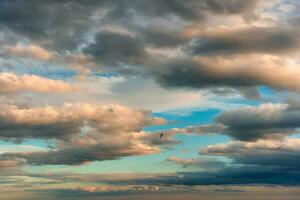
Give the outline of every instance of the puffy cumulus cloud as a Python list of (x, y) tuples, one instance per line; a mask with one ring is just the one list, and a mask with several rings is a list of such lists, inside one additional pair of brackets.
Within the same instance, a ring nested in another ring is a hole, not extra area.
[(280, 59), (280, 58), (268, 55), (238, 55), (240, 56), (228, 57), (219, 56), (209, 57), (199, 57), (191, 59), (187, 58), (170, 60), (162, 63), (162, 65), (152, 70), (152, 74), (157, 81), (162, 85), (169, 88), (177, 88), (181, 87), (197, 89), (206, 88), (231, 87), (243, 90), (245, 88), (253, 87), (261, 85), (266, 85), (279, 90), (288, 90), (296, 92), (299, 92), (299, 71), (297, 66), (290, 66), (287, 61)]
[(14, 56), (14, 57), (29, 58), (44, 61), (51, 59), (53, 55), (52, 54), (52, 53), (41, 47), (34, 45), (23, 46), (21, 45), (17, 45), (15, 46), (5, 46), (4, 48), (7, 52), (8, 54)]
[(26, 164), (37, 165), (76, 165), (85, 164), (94, 161), (99, 161), (119, 159), (123, 157), (159, 153), (161, 150), (160, 146), (175, 144), (177, 143), (174, 139), (169, 139), (159, 143), (153, 141), (153, 137), (159, 137), (159, 135), (155, 135), (149, 138), (148, 136), (152, 133), (136, 132), (121, 133), (116, 135), (109, 135), (97, 132), (93, 132), (79, 136), (74, 136), (68, 141), (58, 141), (59, 148), (48, 151), (20, 153), (6, 153), (1, 155), (0, 157), (11, 158), (9, 159), (17, 158), (26, 161)]
[(181, 165), (182, 165), (183, 168), (192, 167), (196, 167), (205, 170), (214, 170), (222, 168), (226, 167), (225, 166), (224, 162), (219, 161), (215, 159), (210, 159), (192, 158), (185, 159), (183, 158), (174, 157), (170, 157), (165, 160), (171, 162)]
[(67, 135), (79, 133), (83, 127), (88, 126), (100, 132), (108, 134), (110, 133), (115, 134), (124, 132), (139, 131), (145, 126), (163, 124), (165, 121), (161, 118), (150, 117), (151, 112), (146, 110), (129, 108), (116, 105), (106, 106), (102, 106), (83, 103), (79, 103), (77, 104), (66, 104), (62, 106), (52, 106), (25, 108), (12, 105), (2, 105), (0, 116), (1, 120), (0, 130), (2, 138), (20, 139), (33, 138), (62, 138), (67, 137)]
[(227, 127), (223, 132), (223, 133), (240, 140), (256, 140), (260, 138), (281, 138), (289, 135), (290, 134), (294, 133), (299, 126), (299, 110), (294, 105), (284, 104), (278, 104), (266, 103), (256, 107), (254, 106), (249, 106), (243, 107), (239, 109), (228, 111), (222, 113), (215, 118), (215, 123), (220, 123)]
[(265, 167), (280, 170), (284, 170), (291, 171), (299, 169), (299, 164), (294, 161), (299, 159), (299, 147), (300, 139), (294, 139), (290, 138), (281, 141), (275, 140), (261, 140), (254, 142), (244, 142), (234, 141), (227, 144), (223, 144), (211, 145), (205, 148), (200, 151), (201, 154), (210, 155), (224, 156), (228, 158), (232, 159), (234, 164)]
[(266, 53), (275, 54), (297, 52), (299, 48), (299, 42), (298, 37), (299, 33), (298, 29), (292, 28), (288, 26), (286, 27), (255, 27), (257, 26), (251, 27), (233, 29), (226, 29), (215, 31), (209, 31), (205, 33), (198, 39), (193, 43), (192, 48), (192, 53), (198, 55), (225, 55), (234, 54), (257, 53)]
[(76, 91), (80, 90), (80, 87), (71, 85), (61, 80), (55, 80), (42, 77), (35, 75), (23, 74), (25, 75), (18, 75), (11, 73), (7, 72), (4, 72), (0, 73), (0, 93), (22, 92), (23, 91), (41, 92), (43, 93), (64, 92), (69, 92)]
[(5, 140), (19, 141), (32, 138), (36, 139), (39, 138), (48, 140), (55, 139), (57, 145), (50, 150), (29, 152), (8, 152), (1, 155), (0, 158), (20, 159), (25, 160), (27, 164), (38, 165), (52, 164), (55, 165), (73, 165), (82, 164), (97, 160), (101, 161), (106, 160), (118, 159), (126, 156), (141, 155), (156, 153), (161, 151), (161, 146), (168, 146), (179, 143), (170, 135), (159, 141), (159, 133), (144, 132), (142, 129), (146, 126), (155, 125), (161, 125), (166, 122), (164, 119), (151, 116), (151, 112), (146, 110), (130, 108), (116, 105), (106, 106), (79, 103), (77, 104), (66, 104), (62, 106), (51, 106), (32, 108), (22, 108), (15, 106), (2, 106), (0, 116), (1, 120), (0, 127), (0, 137)]

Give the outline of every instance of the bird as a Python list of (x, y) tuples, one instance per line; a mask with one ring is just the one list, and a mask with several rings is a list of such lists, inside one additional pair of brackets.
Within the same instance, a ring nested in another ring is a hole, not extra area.
[(278, 146), (280, 147), (275, 148), (275, 150), (277, 150), (281, 149), (283, 145)]
[(160, 138), (162, 138), (163, 134), (162, 132), (160, 135)]

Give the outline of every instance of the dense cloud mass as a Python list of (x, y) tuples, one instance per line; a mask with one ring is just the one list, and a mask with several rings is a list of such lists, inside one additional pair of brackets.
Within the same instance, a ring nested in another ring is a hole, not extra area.
[(291, 51), (296, 51), (299, 46), (299, 43), (297, 35), (297, 29), (293, 29), (289, 27), (268, 28), (254, 27), (250, 27), (252, 28), (247, 28), (235, 30), (227, 30), (214, 32), (210, 32), (199, 39), (195, 43), (192, 52), (193, 54), (202, 55), (224, 55), (233, 54), (256, 53), (279, 53)]
[(162, 1), (140, 1), (136, 0), (132, 1), (112, 1), (100, 0), (102, 1), (89, 0), (85, 2), (75, 0), (57, 1), (50, 1), (46, 0), (40, 1), (36, 1), (32, 0), (25, 2), (17, 0), (9, 1), (1, 1), (0, 8), (1, 14), (0, 18), (1, 28), (5, 30), (7, 28), (17, 34), (38, 42), (48, 47), (53, 48), (59, 51), (67, 49), (75, 49), (83, 41), (84, 31), (88, 31), (92, 26), (94, 16), (100, 15), (101, 19), (104, 24), (121, 22), (126, 25), (130, 25), (133, 18), (134, 14), (146, 18), (160, 17), (165, 18), (175, 16), (187, 20), (195, 20), (202, 19), (207, 11), (222, 15), (242, 13), (246, 17), (250, 17), (254, 15), (256, 0), (244, 2), (228, 0), (230, 1), (203, 0), (199, 1), (190, 0), (185, 2), (164, 0)]
[(295, 132), (299, 125), (299, 110), (292, 106), (294, 105), (282, 104), (272, 104), (263, 104), (257, 107), (245, 107), (238, 110), (229, 111), (222, 113), (216, 117), (215, 122), (223, 124), (228, 127), (224, 132), (224, 133), (235, 138), (242, 140), (255, 140), (261, 138), (281, 138)]
[(83, 104), (67, 104), (63, 106), (51, 106), (31, 108), (22, 108), (10, 105), (4, 105), (1, 109), (1, 137), (6, 138), (26, 139), (27, 138), (64, 138), (68, 135), (80, 133), (85, 126), (90, 127), (102, 133), (109, 134), (115, 134), (134, 131), (140, 131), (145, 126), (160, 124), (166, 122), (162, 119), (149, 116), (151, 112), (139, 109), (133, 109), (116, 105), (108, 106), (101, 106), (81, 103)]
[(57, 140), (58, 149), (41, 152), (15, 153), (2, 154), (0, 157), (25, 160), (29, 164), (39, 165), (48, 164), (53, 164), (57, 165), (64, 164), (69, 165), (80, 164), (96, 160), (110, 160), (132, 155), (141, 155), (160, 152), (159, 146), (178, 143), (170, 136), (166, 136), (159, 144), (155, 138), (159, 138), (159, 133), (150, 134), (141, 130), (146, 126), (164, 124), (165, 120), (161, 118), (151, 117), (149, 111), (124, 107), (116, 105), (108, 106), (100, 106), (88, 104), (67, 104), (60, 107), (49, 106), (40, 108), (21, 108), (14, 106), (3, 106), (1, 110), (1, 129), (0, 134), (2, 139), (6, 140), (19, 141), (27, 139), (53, 139)]
[(118, 65), (118, 63), (138, 64), (141, 63), (145, 60), (146, 54), (144, 47), (143, 41), (130, 35), (120, 33), (108, 32), (99, 32), (95, 37), (95, 43), (88, 46), (85, 50), (86, 53), (92, 56), (96, 60), (106, 65)]
[(286, 63), (273, 57), (265, 56), (242, 56), (240, 57), (235, 57), (232, 59), (225, 59), (222, 57), (204, 58), (192, 59), (181, 59), (165, 63), (159, 70), (155, 70), (153, 73), (159, 83), (170, 88), (176, 88), (183, 87), (196, 89), (197, 88), (230, 87), (240, 88), (247, 87), (254, 87), (260, 85), (267, 85), (280, 90), (284, 90), (287, 89), (292, 91), (299, 92), (299, 71), (293, 67), (283, 67)]
[[(243, 54), (260, 53), (270, 55), (286, 54), (297, 51), (299, 45), (298, 36), (298, 29), (292, 26), (292, 23), (283, 24), (274, 24), (270, 26), (256, 26), (252, 25), (230, 29), (207, 29), (205, 24), (211, 15), (222, 16), (240, 15), (246, 21), (260, 18), (256, 11), (262, 8), (264, 4), (257, 0), (245, 1), (228, 0), (224, 1), (214, 0), (195, 1), (191, 0), (185, 2), (164, 0), (160, 1), (96, 1), (90, 0), (85, 3), (78, 1), (29, 1), (25, 3), (21, 1), (16, 0), (12, 1), (2, 1), (0, 5), (1, 16), (0, 27), (4, 34), (12, 32), (9, 45), (4, 39), (4, 51), (14, 56), (23, 57), (28, 57), (40, 60), (47, 60), (68, 62), (67, 58), (72, 52), (76, 55), (81, 54), (92, 59), (89, 64), (85, 63), (83, 67), (99, 68), (114, 73), (128, 74), (128, 70), (111, 70), (113, 66), (127, 67), (131, 70), (130, 74), (137, 74), (141, 70), (143, 75), (152, 77), (163, 86), (175, 88), (186, 87), (197, 89), (208, 88), (233, 87), (243, 92), (243, 87), (253, 87), (265, 85), (282, 90), (287, 89), (299, 92), (298, 78), (299, 76), (295, 69), (286, 66), (285, 60), (281, 58), (267, 59), (259, 55), (253, 55), (249, 62), (244, 62)], [(164, 54), (161, 48), (178, 48), (180, 53), (171, 56)], [(20, 34), (25, 42), (28, 38), (31, 44), (26, 47), (16, 39)], [(276, 79), (269, 76), (269, 70), (278, 75)], [(234, 59), (224, 56), (238, 54)], [(174, 23), (177, 19), (178, 23), (166, 26), (163, 24)], [(192, 28), (196, 23), (200, 23), (200, 27)], [(73, 62), (69, 63), (76, 68), (77, 64)], [(204, 55), (208, 55), (208, 58), (200, 58)], [(181, 56), (185, 59), (176, 59)], [(196, 28), (201, 30), (198, 34)], [(288, 78), (289, 82), (285, 82)]]

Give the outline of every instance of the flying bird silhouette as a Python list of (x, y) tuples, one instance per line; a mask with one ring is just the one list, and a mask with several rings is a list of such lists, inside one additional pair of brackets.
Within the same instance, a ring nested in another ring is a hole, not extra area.
[(160, 138), (162, 138), (163, 134), (162, 132), (160, 135)]
[(284, 146), (282, 145), (278, 146), (280, 147), (275, 148), (275, 150), (278, 150), (282, 148)]

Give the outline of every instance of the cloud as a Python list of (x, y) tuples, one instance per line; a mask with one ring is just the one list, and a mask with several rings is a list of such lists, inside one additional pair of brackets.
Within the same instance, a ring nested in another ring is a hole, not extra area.
[(138, 185), (120, 186), (122, 185), (116, 186), (112, 185), (114, 186), (104, 185), (106, 186), (90, 186), (82, 187), (74, 189), (57, 189), (39, 190), (35, 191), (42, 194), (51, 194), (51, 196), (62, 197), (74, 197), (72, 198), (83, 197), (103, 196), (120, 195), (137, 194), (141, 194), (149, 192), (156, 192), (160, 191), (160, 187), (159, 186), (147, 185)]
[(183, 2), (179, 0), (172, 1), (166, 0), (161, 1), (156, 1), (152, 3), (145, 1), (137, 1), (133, 4), (138, 12), (143, 15), (154, 17), (165, 17), (176, 16), (181, 18), (185, 20), (191, 21), (195, 20), (195, 21), (203, 19), (207, 12), (215, 14), (224, 15), (237, 14), (241, 14), (247, 17), (253, 17), (254, 13), (253, 12), (256, 8), (257, 4), (256, 0), (244, 2), (233, 0), (229, 0), (224, 1), (216, 0), (203, 1), (191, 0)]
[(21, 165), (24, 164), (24, 161), (20, 159), (19, 160), (15, 159), (16, 160), (8, 159), (10, 160), (1, 159), (0, 162), (0, 166), (1, 172), (3, 172), (2, 170), (6, 171), (7, 170), (12, 170), (17, 168)]
[(95, 25), (118, 24), (132, 28), (140, 25), (136, 18), (147, 21), (153, 21), (153, 18), (157, 18), (169, 20), (175, 17), (187, 22), (202, 21), (210, 14), (219, 15), (241, 15), (247, 19), (255, 18), (255, 11), (259, 6), (256, 0), (241, 2), (237, 0), (228, 0), (224, 1), (216, 0), (202, 1), (192, 0), (182, 2), (178, 0), (173, 1), (165, 0), (156, 0), (153, 2), (135, 0), (131, 1), (113, 2), (106, 0), (101, 1), (89, 0), (88, 5), (79, 1), (52, 1), (46, 0), (44, 3), (31, 0), (24, 2), (17, 0), (13, 0), (9, 2), (1, 2), (0, 7), (0, 24), (3, 31), (9, 30), (16, 34), (29, 39), (33, 41), (61, 52), (78, 49), (81, 44), (86, 42), (86, 32), (93, 30)]
[(24, 166), (26, 162), (24, 159), (20, 158), (2, 155), (0, 153), (0, 177), (3, 176), (16, 176), (23, 173), (22, 171), (22, 167)]
[(31, 45), (25, 46), (18, 45), (14, 46), (5, 46), (4, 49), (11, 55), (16, 56), (14, 57), (29, 58), (44, 61), (48, 60), (53, 56), (51, 52), (50, 52), (45, 49), (35, 45)]
[(222, 124), (227, 127), (223, 132), (225, 134), (237, 139), (242, 140), (256, 140), (260, 138), (281, 138), (289, 135), (295, 133), (295, 131), (299, 126), (299, 109), (291, 109), (293, 106), (286, 104), (278, 104), (266, 103), (256, 107), (254, 106), (248, 106), (238, 109), (230, 111), (226, 111), (220, 114), (215, 118), (215, 122)]
[(158, 143), (157, 141), (152, 139), (155, 137), (159, 138), (159, 135), (147, 136), (152, 134), (151, 133), (137, 132), (120, 133), (115, 135), (112, 133), (108, 135), (97, 132), (81, 135), (83, 136), (74, 136), (68, 141), (58, 141), (59, 148), (47, 151), (19, 153), (6, 153), (1, 155), (0, 157), (11, 158), (11, 159), (16, 158), (26, 161), (26, 164), (33, 165), (77, 165), (86, 164), (95, 161), (100, 161), (120, 159), (121, 158), (131, 156), (159, 153), (161, 150), (160, 146), (167, 146), (179, 143), (171, 138)]
[(273, 54), (282, 53), (291, 53), (299, 50), (298, 30), (290, 27), (245, 27), (247, 28), (231, 29), (226, 29), (222, 31), (215, 31), (217, 32), (210, 31), (199, 38), (195, 42), (192, 46), (192, 53), (198, 55), (222, 55), (235, 54), (258, 53), (269, 53)]
[(164, 119), (151, 116), (151, 112), (146, 110), (131, 108), (117, 105), (105, 106), (80, 103), (76, 104), (66, 104), (62, 106), (53, 106), (26, 108), (22, 108), (10, 105), (2, 106), (0, 114), (0, 136), (2, 140), (19, 141), (27, 139), (37, 139), (54, 140), (53, 148), (45, 151), (23, 152), (10, 152), (2, 154), (0, 158), (15, 158), (25, 160), (27, 164), (38, 165), (44, 165), (48, 164), (57, 165), (77, 165), (99, 160), (99, 161), (117, 159), (128, 156), (157, 153), (161, 151), (160, 146), (170, 146), (178, 143), (171, 135), (159, 140), (159, 133), (144, 132), (143, 128), (147, 126), (161, 125), (167, 122)]
[(4, 94), (6, 93), (17, 92), (28, 91), (45, 93), (66, 92), (78, 91), (81, 88), (74, 86), (73, 86), (61, 80), (55, 80), (37, 76), (38, 75), (32, 75), (26, 74), (22, 75), (18, 75), (11, 73), (7, 72), (3, 72), (1, 73), (0, 74), (0, 93)]
[(39, 2), (32, 0), (25, 2), (17, 0), (6, 2), (1, 2), (0, 5), (0, 22), (2, 31), (8, 29), (17, 35), (27, 38), (41, 44), (62, 52), (67, 49), (69, 50), (76, 49), (82, 38), (85, 30), (89, 27), (89, 17), (91, 16), (95, 6), (91, 4), (87, 4), (83, 7), (79, 6), (81, 4), (76, 1), (65, 1), (61, 2), (55, 1), (49, 1)]
[(289, 171), (285, 170), (278, 170), (270, 168), (265, 168), (253, 166), (247, 167), (231, 167), (221, 170), (214, 172), (179, 172), (172, 175), (174, 176), (168, 175), (158, 177), (140, 180), (136, 180), (128, 181), (132, 184), (151, 184), (156, 185), (156, 184), (179, 185), (193, 186), (210, 185), (246, 185), (257, 184), (262, 185), (266, 184), (271, 185), (299, 186), (299, 178), (300, 174), (294, 170)]
[(225, 166), (224, 162), (219, 161), (215, 159), (210, 159), (192, 158), (187, 159), (175, 157), (170, 157), (166, 159), (166, 161), (173, 162), (177, 164), (182, 165), (183, 168), (192, 167), (196, 167), (201, 169), (211, 171), (209, 170), (214, 170), (222, 168), (226, 167)]
[[(263, 184), (292, 186), (293, 185), (297, 186), (300, 184), (299, 180), (300, 174), (297, 169), (299, 168), (299, 163), (294, 161), (299, 159), (299, 139), (290, 138), (282, 141), (278, 140), (261, 140), (254, 142), (249, 142), (233, 141), (226, 144), (222, 144), (210, 145), (201, 149), (200, 151), (200, 155), (211, 156), (218, 156), (231, 160), (231, 162), (227, 162), (226, 166), (222, 166), (218, 170), (210, 171), (209, 170), (194, 172), (180, 172), (169, 174), (161, 174), (156, 176), (140, 178), (133, 178), (129, 180), (116, 180), (111, 182), (114, 183), (140, 184), (157, 185), (184, 185), (188, 186), (217, 185), (247, 185), (254, 184), (259, 185)], [(168, 158), (169, 161), (184, 165), (198, 165), (196, 159), (190, 159)]]
[(81, 133), (81, 128), (88, 126), (102, 133), (108, 134), (110, 133), (115, 134), (134, 131), (140, 131), (144, 126), (153, 125), (157, 125), (165, 123), (163, 119), (149, 116), (151, 112), (140, 109), (134, 109), (117, 105), (105, 106), (94, 105), (90, 104), (79, 103), (77, 104), (66, 104), (62, 106), (49, 106), (41, 107), (23, 108), (12, 105), (3, 105), (1, 109), (0, 116), (1, 120), (0, 125), (0, 136), (5, 139), (17, 139), (40, 138), (50, 139), (55, 138), (65, 138), (69, 135)]
[[(232, 87), (238, 89), (240, 89), (264, 85), (281, 90), (288, 90), (296, 92), (300, 92), (299, 79), (299, 72), (297, 66), (289, 66), (287, 62), (274, 56), (260, 55), (242, 55), (235, 57), (224, 57), (220, 56), (212, 57), (200, 57), (191, 59), (187, 58), (170, 60), (162, 63), (150, 73), (162, 86), (169, 88), (190, 88), (194, 89), (223, 87)], [(270, 71), (272, 71), (272, 76), (270, 75)]]
[[(251, 52), (256, 49), (272, 53), (290, 48), (290, 46), (296, 45), (294, 32), (287, 28), (274, 25), (274, 28), (250, 25), (243, 29), (203, 35), (199, 38), (188, 37), (181, 33), (187, 27), (197, 23), (204, 32), (210, 33), (204, 23), (209, 16), (240, 16), (246, 20), (258, 20), (257, 12), (261, 7), (261, 1), (255, 0), (248, 1), (228, 0), (224, 1), (216, 0), (202, 1), (190, 0), (185, 2), (164, 0), (152, 2), (144, 1), (127, 1), (118, 2), (89, 0), (88, 5), (78, 1), (47, 1), (43, 3), (30, 0), (26, 3), (18, 0), (0, 3), (0, 26), (4, 36), (12, 32), (16, 40), (4, 46), (13, 54), (25, 57), (33, 57), (47, 61), (52, 55), (56, 55), (55, 59), (62, 61), (60, 64), (70, 65), (84, 73), (94, 70), (129, 76), (152, 77), (163, 86), (170, 88), (187, 87), (197, 89), (207, 88), (211, 89), (233, 87), (250, 98), (259, 98), (258, 92), (253, 88), (260, 85), (266, 85), (278, 89), (289, 89), (293, 91), (299, 91), (298, 80), (298, 74), (293, 68), (282, 69), (282, 62), (272, 59), (253, 58), (243, 62), (246, 57), (228, 58), (221, 57), (228, 54), (222, 52), (220, 57), (207, 58), (200, 61), (192, 55), (188, 55), (190, 51), (199, 51), (203, 52), (210, 51), (210, 44), (204, 46), (201, 37), (212, 42), (217, 38), (217, 48), (233, 35), (233, 40), (226, 49), (236, 45), (233, 49), (245, 48)], [(269, 76), (267, 72), (273, 70), (279, 77), (279, 81)], [(177, 51), (172, 57), (165, 56), (171, 48)], [(224, 61), (228, 73), (221, 70)], [(256, 32), (260, 33), (260, 37), (249, 37)], [(30, 45), (21, 46), (16, 44), (24, 44), (27, 39)], [(69, 59), (78, 55), (85, 59)], [(281, 80), (287, 78), (292, 81), (286, 83)], [(158, 55), (152, 52), (164, 52)]]
[(144, 45), (142, 40), (134, 36), (127, 34), (122, 33), (112, 32), (103, 31), (98, 33), (95, 37), (95, 42), (91, 44), (83, 50), (85, 53), (92, 56), (95, 60), (105, 65), (118, 65), (123, 63), (130, 64), (134, 64), (132, 65), (143, 63), (147, 57)]
[(155, 47), (161, 48), (165, 47), (169, 48), (173, 48), (180, 45), (184, 44), (189, 41), (189, 38), (185, 37), (178, 31), (170, 29), (167, 28), (163, 29), (160, 27), (150, 27), (142, 32), (142, 35), (146, 43), (147, 43)]
[(242, 141), (254, 141), (262, 139), (285, 139), (286, 137), (296, 133), (300, 125), (299, 122), (299, 111), (300, 105), (298, 100), (294, 99), (289, 99), (288, 103), (266, 103), (256, 106), (244, 106), (224, 111), (216, 115), (212, 124), (184, 127), (186, 128), (176, 128), (166, 131), (166, 134), (215, 134), (223, 134), (229, 136), (234, 139)]
[(299, 168), (299, 164), (294, 160), (297, 160), (299, 156), (299, 147), (300, 139), (286, 139), (281, 141), (279, 140), (259, 140), (255, 142), (248, 142), (234, 141), (227, 144), (223, 144), (211, 145), (205, 148), (201, 149), (200, 153), (206, 155), (213, 155), (224, 156), (233, 159), (233, 162), (237, 164), (250, 165), (270, 167), (277, 169), (288, 170), (292, 171)]

